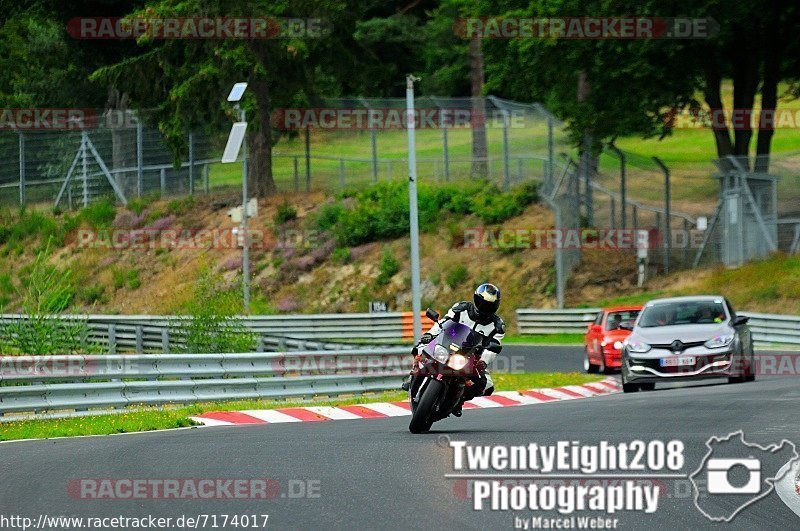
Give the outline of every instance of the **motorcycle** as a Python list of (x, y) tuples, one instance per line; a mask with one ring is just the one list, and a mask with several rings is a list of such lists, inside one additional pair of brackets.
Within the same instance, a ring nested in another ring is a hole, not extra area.
[[(414, 434), (429, 431), (433, 423), (448, 417), (459, 403), (467, 386), (473, 385), (473, 377), (486, 366), (479, 360), (483, 349), (483, 336), (462, 324), (451, 320), (439, 321), (439, 313), (427, 308), (426, 314), (430, 319), (438, 323), (441, 329), (435, 338), (425, 345), (417, 345), (414, 350), (415, 356), (409, 391), (409, 398), (412, 415), (408, 430)], [(493, 340), (487, 349), (497, 352), (501, 349), (500, 344)]]

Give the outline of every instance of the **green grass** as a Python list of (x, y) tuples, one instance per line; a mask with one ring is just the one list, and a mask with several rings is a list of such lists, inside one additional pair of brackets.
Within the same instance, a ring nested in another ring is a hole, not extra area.
[[(407, 395), (401, 391), (390, 391), (381, 393), (331, 400), (300, 401), (260, 400), (247, 400), (218, 403), (201, 403), (192, 405), (134, 411), (118, 414), (111, 414), (62, 419), (42, 419), (15, 421), (0, 424), (0, 440), (38, 439), (84, 435), (98, 435), (135, 432), (187, 427), (196, 424), (187, 417), (210, 411), (226, 411), (256, 409), (274, 409), (287, 407), (348, 405), (375, 402), (387, 402), (405, 400)], [(517, 390), (548, 387), (557, 387), (599, 381), (601, 377), (575, 373), (513, 373), (505, 374), (497, 373), (493, 375), (497, 390)]]
[(517, 334), (510, 334), (505, 336), (502, 342), (505, 344), (539, 344), (562, 345), (566, 345), (583, 344), (584, 338), (584, 334), (562, 333), (555, 334), (539, 334), (535, 335)]

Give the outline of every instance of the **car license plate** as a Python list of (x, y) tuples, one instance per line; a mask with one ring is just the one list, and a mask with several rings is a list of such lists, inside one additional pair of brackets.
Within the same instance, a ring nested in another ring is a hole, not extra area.
[(695, 363), (695, 356), (682, 356), (680, 357), (664, 358), (660, 359), (660, 366), (664, 367), (685, 366), (693, 366)]

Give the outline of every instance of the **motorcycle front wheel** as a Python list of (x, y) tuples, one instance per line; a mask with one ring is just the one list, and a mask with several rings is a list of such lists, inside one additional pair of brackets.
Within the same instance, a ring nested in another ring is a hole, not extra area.
[(429, 431), (433, 423), (433, 419), (435, 406), (444, 388), (444, 384), (437, 380), (430, 380), (424, 390), (422, 396), (414, 409), (409, 427), (409, 431), (416, 434)]

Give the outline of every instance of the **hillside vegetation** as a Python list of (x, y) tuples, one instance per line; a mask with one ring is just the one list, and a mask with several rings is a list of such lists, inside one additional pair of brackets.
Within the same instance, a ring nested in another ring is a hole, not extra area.
[[(236, 196), (205, 196), (168, 201), (138, 200), (124, 208), (101, 202), (79, 212), (51, 214), (34, 211), (0, 212), (0, 302), (6, 311), (19, 311), (37, 257), (46, 253), (46, 266), (66, 281), (58, 293), (46, 301), (46, 311), (63, 312), (178, 314), (194, 311), (207, 295), (197, 294), (199, 280), (213, 276), (234, 311), (240, 288), (241, 250), (230, 244), (216, 248), (181, 245), (181, 234), (196, 234), (200, 230), (216, 230), (226, 234), (235, 226), (226, 212), (239, 201)], [(321, 193), (290, 195), (263, 200), (249, 227), (264, 234), (252, 252), (253, 313), (367, 312), (369, 301), (387, 301), (390, 310), (410, 309), (407, 189), (401, 184), (386, 183), (329, 197)], [(554, 226), (551, 211), (538, 202), (533, 184), (503, 192), (486, 183), (461, 184), (434, 187), (420, 186), (420, 212), (423, 304), (442, 309), (456, 300), (468, 298), (475, 285), (489, 280), (501, 286), (504, 296), (503, 313), (511, 324), (515, 307), (554, 307), (554, 256), (551, 250), (530, 248), (480, 247), (465, 244), (465, 235), (491, 229), (540, 229)], [(630, 253), (584, 252), (584, 260), (570, 280), (566, 294), (568, 307), (647, 300), (651, 296), (705, 292), (724, 293), (739, 307), (755, 311), (800, 313), (800, 258), (780, 255), (736, 269), (720, 268), (683, 272), (649, 280), (644, 289), (636, 288), (635, 262)], [(131, 248), (124, 242), (111, 246), (109, 236), (137, 229), (154, 232), (174, 230), (178, 237), (176, 248)], [(96, 236), (87, 246), (86, 233)]]

